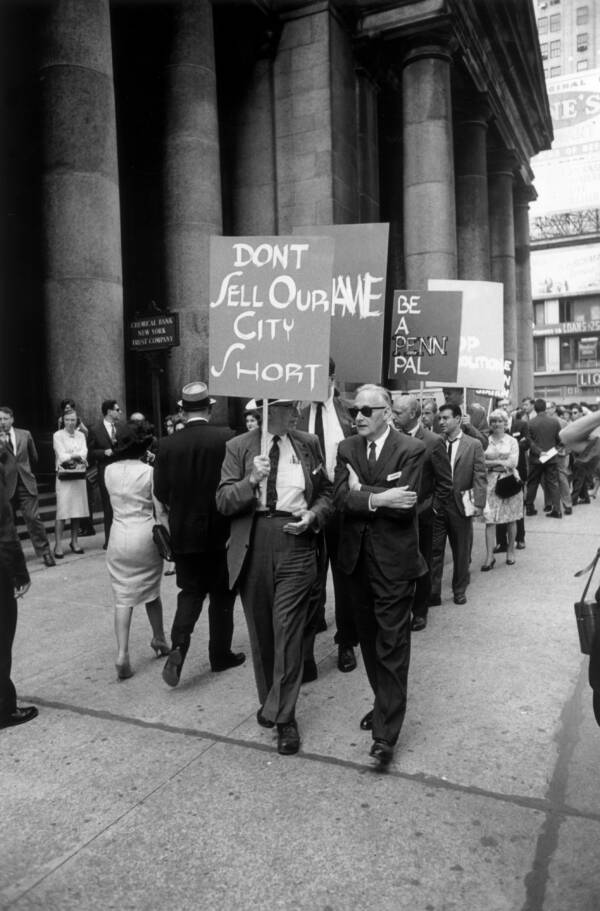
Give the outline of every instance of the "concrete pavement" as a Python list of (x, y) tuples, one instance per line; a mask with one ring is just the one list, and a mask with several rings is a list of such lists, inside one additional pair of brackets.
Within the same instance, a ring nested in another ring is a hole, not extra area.
[[(317, 638), (318, 680), (302, 688), (297, 714), (303, 742), (299, 756), (279, 757), (274, 734), (255, 724), (257, 703), (242, 607), (237, 608), (234, 649), (246, 651), (249, 660), (242, 668), (212, 675), (208, 665), (206, 615), (200, 619), (179, 687), (169, 690), (149, 646), (150, 631), (142, 606), (134, 614), (131, 649), (135, 677), (119, 683), (115, 674), (111, 594), (99, 536), (82, 540), (85, 556), (68, 556), (54, 569), (45, 569), (31, 557), (33, 585), (20, 610), (13, 670), (20, 701), (40, 707), (38, 720), (0, 733), (2, 826), (0, 830), (0, 907), (15, 909), (249, 909), (295, 911), (351, 911), (376, 907), (382, 911), (597, 911), (600, 907), (600, 793), (596, 783), (600, 736), (592, 715), (586, 660), (579, 651), (572, 605), (583, 589), (572, 573), (589, 562), (599, 543), (600, 503), (594, 502), (559, 522), (540, 515), (527, 520), (527, 548), (509, 568), (501, 555), (493, 572), (482, 575), (483, 526), (476, 526), (472, 579), (466, 607), (452, 605), (446, 567), (443, 606), (431, 609), (428, 630), (413, 636), (408, 712), (393, 764), (387, 773), (374, 772), (368, 757), (369, 737), (357, 725), (372, 701), (361, 660), (355, 673), (338, 673), (329, 604), (329, 630)], [(163, 581), (167, 629), (175, 608), (176, 586), (171, 576)]]

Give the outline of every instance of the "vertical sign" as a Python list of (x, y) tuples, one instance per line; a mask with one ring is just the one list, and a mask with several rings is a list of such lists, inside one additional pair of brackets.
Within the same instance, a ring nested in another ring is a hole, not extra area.
[(458, 292), (428, 291), (394, 291), (394, 298), (388, 379), (429, 381), (455, 383), (457, 377), (459, 354), (462, 294)]
[(265, 398), (317, 400), (327, 399), (333, 247), (333, 240), (323, 237), (215, 237), (211, 238), (210, 263), (209, 386), (213, 394)]
[(331, 355), (336, 364), (336, 375), (345, 382), (381, 382), (385, 327), (386, 278), (387, 270), (389, 225), (384, 223), (295, 228), (293, 234), (322, 235), (333, 238), (335, 243), (331, 292)]

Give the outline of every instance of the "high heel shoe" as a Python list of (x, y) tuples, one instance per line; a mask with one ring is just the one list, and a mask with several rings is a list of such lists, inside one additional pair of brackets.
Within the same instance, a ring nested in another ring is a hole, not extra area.
[(62, 552), (58, 553), (55, 548), (54, 551), (54, 555), (56, 559), (63, 559), (64, 557), (64, 553)]
[(150, 646), (155, 652), (157, 658), (167, 656), (171, 650), (169, 646), (163, 637), (154, 636), (151, 641)]
[(491, 562), (488, 564), (484, 564), (480, 567), (482, 572), (486, 572), (491, 570), (494, 568), (496, 561), (494, 557)]
[(515, 560), (513, 556), (512, 558), (507, 556), (506, 560), (506, 564), (509, 565), (514, 565), (516, 561)]
[(70, 548), (73, 553), (79, 555), (84, 554), (84, 550), (81, 548), (75, 548), (72, 542), (70, 542), (69, 545)]
[(130, 664), (129, 659), (122, 663), (116, 663), (115, 666), (117, 671), (118, 679), (121, 680), (127, 679), (133, 676), (133, 671)]

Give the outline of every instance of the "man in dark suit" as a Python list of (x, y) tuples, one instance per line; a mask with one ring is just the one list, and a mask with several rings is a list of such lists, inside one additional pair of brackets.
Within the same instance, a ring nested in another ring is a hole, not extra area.
[(257, 714), (257, 722), (266, 727), (277, 725), (278, 751), (285, 755), (298, 752), (300, 741), (295, 712), (303, 671), (303, 642), (310, 596), (317, 574), (315, 533), (324, 527), (332, 512), (331, 489), (317, 437), (293, 428), (298, 416), (297, 403), (289, 400), (273, 400), (269, 403), (266, 454), (261, 454), (261, 430), (255, 429), (228, 441), (217, 496), (219, 511), (231, 518), (231, 535), (228, 552), (229, 582), (232, 587), (238, 584), (249, 631), (258, 696), (261, 704)]
[(360, 644), (367, 675), (375, 697), (373, 708), (360, 722), (361, 729), (372, 731), (373, 742), (370, 753), (383, 767), (391, 761), (405, 714), (410, 650), (410, 617), (416, 579), (428, 570), (419, 549), (416, 507), (425, 453), (424, 444), (390, 427), (392, 412), (389, 393), (378, 385), (365, 385), (358, 390), (350, 414), (355, 418), (357, 434), (339, 443), (333, 501), (342, 514), (339, 566), (348, 576), (355, 603)]
[(26, 594), (30, 586), (30, 580), (24, 557), (15, 527), (6, 478), (5, 468), (12, 456), (5, 443), (0, 443), (0, 729), (22, 724), (36, 717), (39, 711), (33, 706), (26, 706), (17, 707), (15, 687), (11, 680), (12, 650), (17, 621), (17, 600)]
[(216, 509), (215, 496), (227, 442), (234, 433), (228, 428), (211, 426), (209, 422), (214, 399), (209, 397), (206, 383), (192, 382), (183, 387), (182, 404), (186, 420), (184, 429), (160, 441), (154, 469), (154, 495), (168, 508), (171, 542), (175, 561), (177, 585), (180, 589), (171, 632), (172, 648), (163, 669), (163, 678), (170, 687), (178, 684), (195, 625), (200, 615), (205, 597), (209, 594), (209, 658), (212, 671), (219, 672), (244, 663), (245, 654), (231, 652), (235, 593), (229, 590), (227, 577), (226, 544), (229, 533), (229, 523)]
[(547, 517), (562, 519), (557, 457), (557, 451), (548, 458), (547, 453), (561, 449), (560, 431), (561, 426), (557, 418), (546, 414), (546, 401), (538, 397), (534, 403), (535, 416), (530, 418), (528, 425), (530, 446), (529, 451), (529, 469), (525, 502), (527, 516), (536, 515), (535, 500), (540, 479), (544, 479), (546, 496), (552, 508)]
[(115, 399), (103, 400), (101, 407), (103, 419), (91, 427), (88, 434), (88, 463), (97, 465), (98, 472), (98, 485), (102, 501), (105, 538), (103, 548), (107, 549), (113, 517), (113, 513), (109, 495), (105, 485), (104, 476), (106, 467), (114, 461), (118, 432), (118, 425), (122, 410)]
[(433, 530), (433, 521), (436, 514), (442, 510), (452, 494), (452, 475), (443, 440), (440, 436), (424, 428), (420, 422), (421, 408), (415, 396), (394, 394), (392, 398), (393, 422), (397, 429), (421, 441), (425, 445), (426, 451), (418, 497), (417, 511), (419, 534), (419, 549), (428, 566), (428, 571), (416, 580), (415, 594), (412, 610), (413, 617), (411, 627), (414, 632), (426, 629), (427, 622), (429, 598), (431, 590), (431, 577), (430, 570), (432, 558)]
[[(432, 553), (430, 605), (441, 605), (441, 587), (446, 539), (449, 540), (453, 558), (453, 571), (452, 584), (454, 603), (461, 605), (466, 603), (466, 589), (469, 583), (469, 568), (473, 537), (472, 516), (481, 514), (486, 503), (487, 489), (487, 474), (482, 446), (479, 441), (463, 432), (461, 407), (455, 404), (445, 404), (440, 410), (440, 419), (452, 473), (453, 487), (452, 495), (434, 519)], [(469, 500), (470, 504), (465, 511), (465, 500)]]
[[(303, 679), (306, 682), (317, 678), (317, 671), (313, 653), (314, 639), (320, 622), (324, 621), (324, 613), (326, 598), (327, 568), (330, 563), (333, 580), (336, 630), (334, 641), (338, 647), (338, 669), (343, 672), (352, 672), (356, 667), (354, 648), (358, 643), (355, 617), (351, 605), (351, 597), (347, 589), (347, 577), (338, 570), (337, 560), (340, 522), (339, 514), (335, 512), (326, 524), (319, 552), (319, 573), (314, 594), (314, 610), (309, 611), (309, 626), (305, 643), (305, 665)], [(297, 429), (313, 433), (318, 437), (329, 480), (333, 482), (339, 442), (356, 432), (346, 406), (335, 387), (335, 363), (330, 357), (329, 366), (329, 394), (326, 402), (313, 402), (302, 410), (297, 425)]]
[(34, 441), (29, 431), (14, 427), (14, 413), (9, 406), (0, 406), (0, 439), (4, 444), (6, 452), (5, 470), (7, 491), (14, 513), (19, 509), (27, 526), (30, 537), (37, 556), (41, 556), (45, 565), (50, 568), (56, 564), (50, 550), (50, 546), (44, 525), (39, 515), (38, 489), (33, 467), (37, 464), (38, 456)]

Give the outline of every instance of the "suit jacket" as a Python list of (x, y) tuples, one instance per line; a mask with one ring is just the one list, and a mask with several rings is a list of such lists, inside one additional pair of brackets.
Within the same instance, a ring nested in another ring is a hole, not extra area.
[[(349, 437), (340, 443), (334, 483), (334, 504), (342, 512), (340, 544), (338, 552), (338, 565), (342, 572), (351, 574), (357, 565), (365, 532), (369, 530), (372, 545), (381, 569), (391, 582), (416, 578), (428, 570), (419, 550), (417, 515), (416, 507), (400, 510), (383, 507), (373, 511), (369, 509), (370, 494), (381, 492), (394, 487), (407, 485), (412, 491), (419, 492), (426, 450), (423, 443), (391, 428), (375, 466), (372, 471), (368, 463), (366, 441), (359, 435)], [(361, 485), (359, 490), (349, 488), (349, 466), (355, 471)]]
[(6, 472), (7, 462), (15, 457), (0, 442), (0, 574), (4, 574), (8, 579), (11, 585), (20, 587), (30, 581), (23, 553), (16, 529), (7, 485)]
[(7, 448), (6, 453), (5, 470), (6, 486), (9, 498), (14, 497), (19, 477), (31, 496), (36, 496), (38, 492), (36, 479), (32, 469), (37, 463), (38, 457), (36, 447), (30, 432), (22, 429), (14, 428), (16, 447), (14, 455)]
[[(229, 586), (233, 587), (239, 576), (248, 550), (258, 502), (255, 489), (249, 480), (254, 458), (261, 453), (261, 431), (256, 429), (228, 441), (216, 498), (218, 509), (225, 515), (231, 517), (231, 534), (228, 547)], [(305, 480), (305, 495), (308, 506), (315, 514), (315, 531), (322, 529), (333, 511), (331, 498), (332, 488), (322, 461), (318, 437), (298, 430), (288, 431), (289, 439), (302, 466)]]
[(428, 430), (419, 424), (413, 438), (422, 441), (426, 450), (419, 493), (417, 510), (419, 514), (430, 507), (437, 511), (447, 502), (452, 495), (453, 489), (451, 468), (447, 456), (445, 445), (442, 437)]
[(91, 427), (88, 433), (88, 463), (97, 465), (100, 474), (103, 478), (104, 471), (107, 465), (112, 463), (115, 459), (114, 455), (109, 457), (105, 456), (105, 450), (110, 449), (114, 449), (114, 444), (110, 437), (102, 420)]
[(528, 426), (530, 445), (530, 460), (535, 463), (539, 462), (539, 457), (542, 452), (547, 451), (554, 447), (560, 448), (562, 444), (559, 435), (561, 428), (558, 418), (542, 412), (530, 419)]
[(229, 521), (217, 511), (215, 499), (226, 443), (234, 434), (229, 428), (215, 426), (203, 421), (191, 421), (182, 430), (160, 440), (154, 468), (154, 494), (169, 510), (169, 526), (174, 554), (215, 552), (224, 550), (229, 533)]
[(454, 464), (453, 477), (453, 504), (460, 514), (464, 516), (464, 509), (462, 501), (462, 492), (473, 489), (473, 500), (476, 507), (483, 509), (486, 503), (487, 493), (487, 472), (483, 449), (479, 441), (463, 433), (459, 441)]

